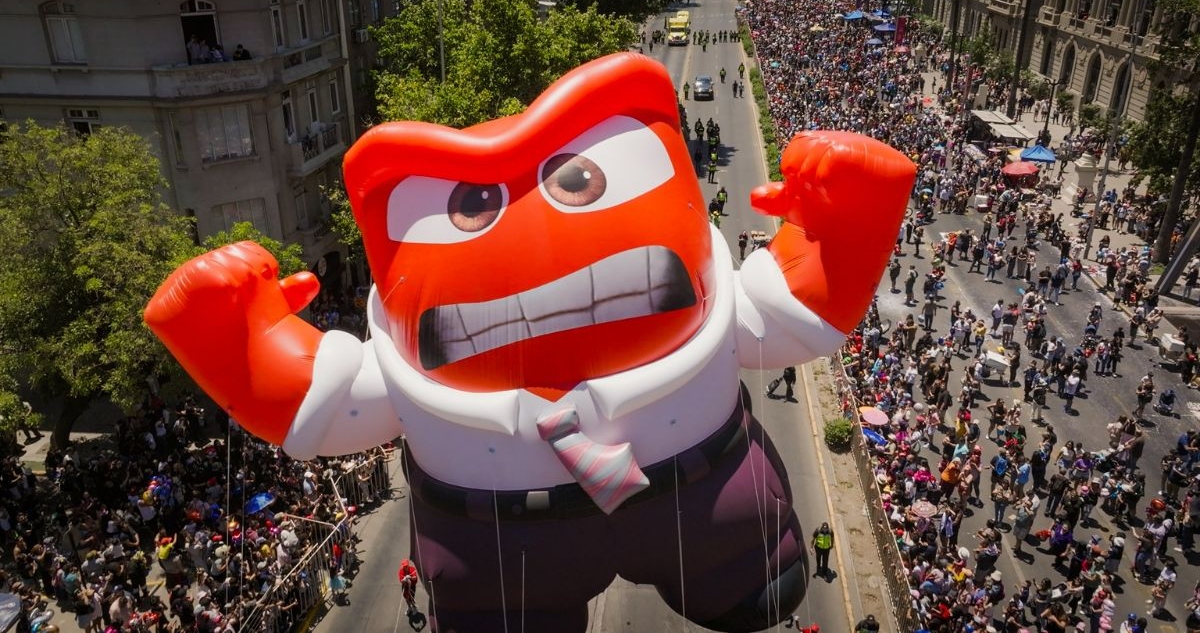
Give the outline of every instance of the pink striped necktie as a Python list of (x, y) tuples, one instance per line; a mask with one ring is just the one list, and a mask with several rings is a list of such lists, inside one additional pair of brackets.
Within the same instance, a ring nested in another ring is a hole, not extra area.
[(579, 429), (577, 412), (572, 408), (542, 418), (537, 423), (540, 437), (549, 443), (560, 461), (599, 508), (607, 514), (611, 514), (626, 500), (649, 486), (649, 481), (635, 461), (629, 442), (612, 446), (596, 443), (585, 436)]

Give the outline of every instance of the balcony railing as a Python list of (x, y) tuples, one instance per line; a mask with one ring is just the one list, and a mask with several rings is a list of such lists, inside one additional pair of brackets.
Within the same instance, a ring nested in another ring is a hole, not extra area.
[(340, 122), (315, 124), (310, 132), (291, 144), (292, 160), (290, 171), (294, 176), (302, 177), (311, 173), (330, 159), (338, 155), (345, 150), (345, 144), (342, 138)]
[(194, 97), (228, 93), (262, 90), (273, 84), (291, 84), (335, 67), (343, 62), (336, 37), (330, 36), (319, 41), (248, 60), (190, 65), (185, 62), (172, 65), (152, 67), (151, 72), (151, 96), (165, 98)]

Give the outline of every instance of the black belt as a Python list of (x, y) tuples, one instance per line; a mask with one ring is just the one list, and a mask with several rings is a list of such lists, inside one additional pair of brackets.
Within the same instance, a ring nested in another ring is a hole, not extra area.
[[(479, 520), (498, 518), (506, 520), (545, 520), (574, 518), (597, 514), (602, 511), (576, 482), (547, 488), (517, 491), (493, 491), (461, 487), (439, 481), (423, 471), (411, 457), (405, 441), (401, 440), (402, 454), (412, 494), (425, 503), (444, 512)], [(674, 490), (677, 484), (684, 485), (697, 481), (716, 468), (727, 454), (744, 445), (746, 429), (749, 417), (743, 403), (748, 401), (748, 393), (742, 384), (740, 396), (731, 414), (721, 428), (695, 446), (675, 456), (641, 469), (649, 481), (649, 486), (626, 501), (621, 507), (629, 507)]]

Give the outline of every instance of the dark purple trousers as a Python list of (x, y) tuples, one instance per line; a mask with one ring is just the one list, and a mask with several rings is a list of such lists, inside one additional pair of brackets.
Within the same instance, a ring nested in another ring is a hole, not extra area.
[(584, 632), (588, 624), (587, 602), (605, 590), (617, 575), (633, 583), (655, 586), (667, 605), (693, 622), (717, 631), (756, 631), (770, 627), (792, 612), (803, 599), (809, 575), (801, 525), (793, 511), (791, 491), (783, 465), (765, 432), (748, 411), (734, 412), (741, 430), (720, 456), (704, 467), (702, 476), (679, 475), (679, 484), (640, 500), (635, 497), (609, 516), (598, 511), (564, 519), (536, 520), (499, 513), (490, 504), (473, 512), (455, 512), (425, 498), (427, 475), (412, 470), (412, 552), (430, 597), (431, 628), (439, 633), (477, 633), (507, 630), (514, 631), (561, 633)]

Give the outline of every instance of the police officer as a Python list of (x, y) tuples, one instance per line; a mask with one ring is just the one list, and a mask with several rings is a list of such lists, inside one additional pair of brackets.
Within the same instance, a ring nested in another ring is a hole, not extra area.
[(721, 83), (725, 83), (726, 81), (726, 69), (722, 67), (719, 72), (719, 75)]
[(739, 78), (740, 79), (744, 79), (745, 69), (745, 65), (744, 63), (740, 63), (738, 68)]
[(684, 100), (689, 100), (690, 84), (684, 82), (683, 89), (683, 94)]
[(813, 533), (811, 544), (816, 558), (817, 569), (813, 576), (827, 577), (830, 573), (828, 565), (830, 554), (833, 547), (834, 537), (829, 525), (826, 521)]
[(728, 198), (728, 195), (725, 188), (722, 186), (719, 190), (716, 195), (715, 201), (717, 202), (720, 214), (723, 215), (729, 215), (723, 211)]

